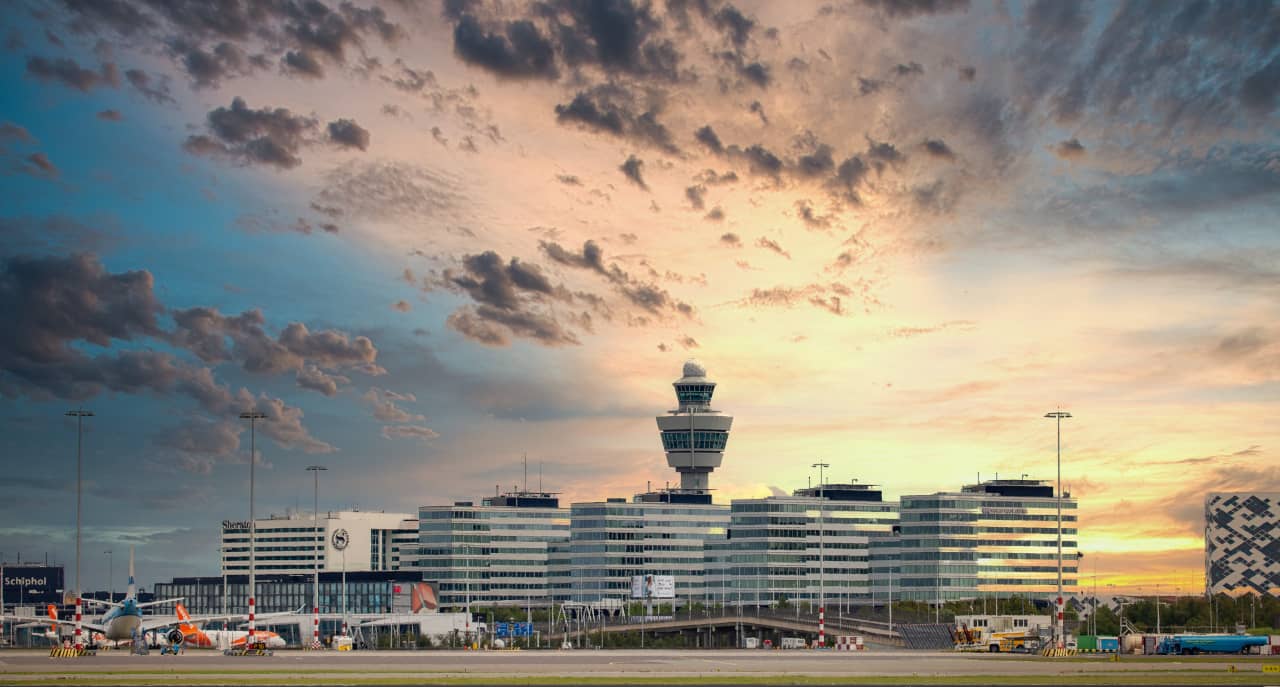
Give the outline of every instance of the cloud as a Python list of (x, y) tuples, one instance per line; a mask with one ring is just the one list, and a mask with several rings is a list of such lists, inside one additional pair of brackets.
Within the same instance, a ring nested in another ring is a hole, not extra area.
[(705, 203), (704, 198), (707, 188), (702, 185), (686, 186), (685, 195), (689, 201), (692, 208), (696, 210), (700, 210), (705, 208)]
[(582, 181), (578, 176), (566, 174), (560, 174), (555, 177), (562, 184), (570, 186), (582, 186)]
[(396, 426), (384, 426), (381, 431), (383, 437), (389, 439), (405, 438), (425, 440), (432, 439), (439, 437), (438, 433), (428, 427), (415, 425), (400, 425)]
[(938, 159), (951, 160), (955, 160), (955, 154), (951, 149), (944, 141), (937, 139), (926, 139), (922, 144), (923, 150), (930, 156)]
[(45, 178), (56, 178), (60, 175), (60, 171), (48, 158), (43, 152), (36, 152), (28, 155), (24, 159), (24, 164), (21, 168), (22, 171), (33, 176)]
[(262, 65), (260, 61), (252, 59), (237, 45), (224, 41), (219, 43), (207, 51), (197, 44), (186, 39), (178, 38), (169, 43), (169, 49), (175, 58), (191, 79), (193, 89), (218, 88), (222, 81), (232, 77), (250, 74)]
[(769, 250), (790, 260), (791, 256), (789, 252), (783, 249), (777, 242), (765, 237), (759, 237), (755, 246)]
[(40, 56), (30, 56), (26, 63), (26, 72), (37, 79), (46, 82), (55, 82), (85, 93), (97, 87), (117, 87), (119, 82), (118, 73), (114, 63), (104, 62), (97, 72), (81, 67), (73, 60), (69, 58), (48, 59)]
[(608, 83), (576, 94), (568, 105), (561, 104), (555, 107), (557, 121), (562, 124), (574, 124), (591, 131), (607, 134), (674, 154), (680, 153), (669, 130), (658, 119), (658, 110), (652, 107), (641, 112), (629, 90)]
[(397, 406), (395, 401), (417, 401), (413, 395), (403, 395), (373, 387), (371, 387), (361, 398), (373, 408), (373, 415), (375, 419), (385, 423), (401, 423), (420, 422), (426, 419), (421, 415), (411, 413)]
[(716, 206), (709, 211), (704, 217), (705, 220), (716, 222), (720, 222), (724, 220), (726, 216), (722, 208)]
[(1278, 96), (1280, 96), (1280, 55), (1276, 55), (1267, 64), (1251, 74), (1242, 82), (1240, 89), (1240, 98), (1245, 107), (1257, 115), (1264, 116), (1275, 110)]
[(474, 16), (463, 14), (458, 17), (453, 34), (454, 54), (465, 62), (485, 69), (501, 77), (515, 79), (554, 79), (558, 76), (553, 45), (532, 22), (525, 20), (511, 21), (494, 31), (486, 30)]
[(312, 118), (294, 114), (286, 108), (274, 108), (250, 109), (242, 98), (235, 96), (230, 107), (220, 107), (208, 113), (207, 127), (211, 135), (195, 135), (188, 137), (184, 147), (193, 154), (226, 156), (243, 164), (263, 164), (283, 169), (290, 169), (302, 163), (297, 154), (317, 129), (319, 123)]
[(144, 71), (137, 69), (130, 69), (125, 71), (125, 77), (132, 87), (150, 101), (160, 104), (171, 103), (175, 102), (169, 92), (167, 76), (162, 76), (157, 80), (152, 78)]
[(317, 197), (322, 205), (336, 209), (352, 217), (376, 220), (386, 220), (410, 218), (417, 220), (457, 220), (459, 210), (470, 203), (455, 180), (431, 168), (399, 161), (379, 160), (373, 161), (351, 160), (324, 173), (324, 185)]
[(106, 121), (120, 121), (124, 118), (118, 110), (110, 109), (106, 109), (98, 112), (96, 116), (98, 119)]
[(332, 397), (337, 393), (339, 386), (350, 383), (350, 379), (345, 376), (330, 374), (314, 365), (306, 365), (297, 371), (295, 378), (299, 387), (319, 392), (326, 396)]
[[(575, 297), (562, 287), (553, 286), (537, 266), (512, 258), (506, 262), (492, 250), (462, 257), (462, 270), (446, 269), (438, 283), (446, 289), (467, 295), (476, 303), (458, 309), (446, 319), (449, 326), (470, 339), (486, 345), (509, 346), (511, 336), (527, 338), (549, 346), (579, 344), (576, 334), (558, 320), (549, 308), (555, 302), (572, 303)], [(569, 315), (570, 321), (589, 329), (589, 317)]]
[(650, 190), (642, 177), (642, 170), (644, 165), (643, 161), (633, 155), (629, 155), (627, 159), (619, 168), (627, 178), (640, 188), (646, 191)]
[(584, 244), (582, 252), (576, 253), (565, 249), (555, 242), (541, 241), (540, 248), (554, 262), (567, 266), (590, 270), (606, 278), (625, 299), (628, 305), (654, 315), (672, 311), (688, 317), (693, 315), (693, 307), (671, 296), (669, 292), (653, 284), (636, 279), (615, 264), (606, 267), (603, 262), (603, 253), (596, 242), (588, 240)]
[(392, 304), (392, 308), (400, 312), (408, 312), (412, 310), (412, 305), (407, 301), (403, 300), (399, 300)]
[(969, 0), (862, 0), (863, 4), (879, 11), (891, 18), (910, 19), (918, 16), (950, 13), (967, 10), (969, 6)]
[(1059, 157), (1065, 159), (1078, 159), (1083, 157), (1086, 152), (1086, 148), (1075, 138), (1059, 142), (1053, 148), (1054, 153)]
[(695, 139), (707, 147), (708, 150), (714, 153), (719, 154), (724, 151), (724, 147), (718, 136), (710, 125), (706, 125), (695, 131)]
[(721, 235), (720, 242), (724, 245), (737, 248), (737, 247), (741, 247), (742, 243), (740, 238), (737, 234), (729, 232)]
[(348, 119), (339, 119), (328, 124), (327, 131), (329, 140), (339, 146), (359, 149), (363, 151), (367, 150), (370, 140), (370, 135), (368, 131), (358, 125), (355, 121)]

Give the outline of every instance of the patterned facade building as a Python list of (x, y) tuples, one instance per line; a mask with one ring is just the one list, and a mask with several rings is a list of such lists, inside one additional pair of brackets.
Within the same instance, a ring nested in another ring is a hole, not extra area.
[(1205, 552), (1206, 584), (1213, 593), (1251, 593), (1275, 595), (1280, 592), (1280, 492), (1256, 492), (1252, 493), (1209, 493), (1205, 500)]

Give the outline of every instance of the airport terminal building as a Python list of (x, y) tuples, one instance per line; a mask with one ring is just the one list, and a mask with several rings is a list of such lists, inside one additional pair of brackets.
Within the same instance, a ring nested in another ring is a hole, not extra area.
[[(545, 606), (551, 603), (620, 603), (631, 599), (633, 576), (648, 575), (674, 578), (677, 603), (702, 602), (757, 606), (825, 600), (829, 608), (885, 603), (889, 598), (924, 601), (976, 599), (986, 595), (1051, 597), (1058, 589), (1057, 498), (1052, 483), (1034, 480), (989, 480), (947, 491), (886, 501), (880, 488), (855, 482), (813, 486), (787, 495), (715, 503), (709, 477), (723, 462), (734, 418), (710, 407), (716, 386), (700, 363), (688, 361), (673, 386), (677, 405), (655, 421), (667, 464), (681, 476), (680, 486), (561, 507), (557, 494), (519, 490), (481, 500), (422, 506), (416, 514), (346, 511), (323, 513), (318, 525), (304, 513), (268, 517), (257, 522), (257, 574), (266, 581), (260, 611), (281, 610), (309, 596), (310, 573), (318, 560), (322, 571), (322, 607), (333, 608), (330, 572), (395, 573), (392, 577), (359, 578), (357, 607), (375, 610), (398, 581), (431, 582), (443, 608), (498, 605)], [(1275, 541), (1256, 524), (1277, 513), (1275, 494), (1206, 505), (1214, 528), (1235, 527), (1234, 533), (1217, 538), (1206, 564), (1223, 584), (1241, 584), (1230, 566), (1276, 565)], [(248, 523), (223, 522), (223, 573), (232, 576), (228, 603), (243, 605), (237, 583), (248, 571)], [(1065, 493), (1061, 500), (1064, 591), (1070, 593), (1078, 582), (1077, 501)], [(199, 599), (199, 607), (219, 610), (223, 594), (205, 578), (181, 578), (168, 592)]]
[[(965, 486), (958, 492), (940, 492), (928, 495), (901, 497), (900, 554), (896, 598), (925, 601), (981, 598), (986, 595), (1051, 596), (1057, 592), (1058, 564), (1057, 498), (1050, 481), (997, 479)], [(1065, 591), (1073, 589), (1078, 581), (1077, 501), (1064, 493), (1062, 500), (1062, 571)]]

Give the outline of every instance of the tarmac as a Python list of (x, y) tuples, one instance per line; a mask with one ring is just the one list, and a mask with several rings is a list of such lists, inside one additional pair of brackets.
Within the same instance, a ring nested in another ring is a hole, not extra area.
[[(490, 680), (507, 684), (519, 679), (572, 685), (574, 679), (626, 681), (699, 680), (729, 685), (739, 681), (761, 682), (773, 677), (847, 678), (857, 680), (882, 677), (901, 683), (913, 677), (931, 679), (994, 676), (999, 684), (1016, 684), (1019, 678), (1069, 677), (1076, 684), (1083, 678), (1102, 684), (1122, 675), (1126, 681), (1161, 685), (1169, 675), (1202, 675), (1205, 679), (1196, 683), (1236, 682), (1247, 677), (1262, 685), (1262, 665), (1280, 665), (1280, 657), (1125, 657), (1116, 663), (1105, 656), (1052, 659), (1023, 655), (883, 650), (856, 652), (791, 650), (577, 650), (557, 651), (277, 651), (273, 656), (229, 657), (215, 651), (189, 650), (179, 656), (135, 656), (121, 650), (84, 658), (50, 658), (48, 651), (0, 651), (0, 683), (169, 684), (216, 681), (234, 673), (235, 683), (273, 681), (359, 684), (377, 681), (412, 680), (425, 683), (446, 679)], [(1280, 685), (1280, 674), (1266, 675), (1270, 684)]]

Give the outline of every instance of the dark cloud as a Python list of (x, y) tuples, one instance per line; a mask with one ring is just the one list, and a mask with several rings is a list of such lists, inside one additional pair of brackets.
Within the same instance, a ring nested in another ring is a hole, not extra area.
[(927, 139), (922, 143), (922, 147), (927, 154), (934, 158), (950, 160), (955, 159), (955, 154), (945, 142), (939, 139)]
[(316, 200), (323, 205), (344, 212), (349, 216), (378, 220), (412, 218), (416, 220), (429, 219), (440, 222), (454, 222), (459, 220), (461, 209), (469, 203), (454, 180), (430, 168), (404, 162), (352, 160), (325, 173), (324, 185)]
[[(183, 147), (192, 154), (225, 156), (242, 164), (263, 164), (289, 170), (301, 164), (299, 150), (317, 140), (318, 122), (313, 118), (294, 114), (286, 108), (274, 108), (250, 109), (242, 98), (236, 97), (229, 108), (221, 107), (209, 112), (207, 119), (208, 135), (190, 135)], [(327, 128), (328, 140), (338, 145), (366, 150), (369, 142), (369, 132), (350, 119), (340, 119), (330, 123)]]
[(888, 17), (907, 19), (922, 15), (941, 14), (967, 10), (969, 6), (969, 0), (862, 0), (863, 4), (880, 11)]
[(734, 247), (741, 247), (742, 243), (740, 238), (737, 234), (729, 232), (721, 235), (720, 240), (721, 243), (727, 246)]
[(962, 66), (958, 68), (958, 76), (961, 81), (972, 82), (976, 80), (976, 68), (972, 66)]
[(329, 141), (342, 147), (355, 148), (363, 151), (367, 150), (370, 140), (370, 133), (351, 119), (339, 119), (328, 124), (327, 131)]
[(924, 70), (923, 66), (913, 61), (908, 63), (901, 63), (896, 65), (893, 69), (894, 74), (899, 77), (905, 77), (924, 74)]
[(517, 79), (531, 78), (554, 79), (558, 77), (553, 44), (530, 20), (520, 20), (508, 22), (497, 31), (486, 30), (474, 16), (464, 14), (459, 17), (453, 33), (454, 51), (459, 58), (468, 63), (488, 70), (501, 77)]
[(1083, 157), (1086, 152), (1086, 148), (1075, 138), (1059, 142), (1053, 148), (1054, 153), (1059, 157), (1065, 159), (1077, 159)]
[(108, 109), (97, 112), (96, 116), (98, 119), (106, 121), (121, 121), (123, 118), (119, 111), (112, 109)]
[(750, 62), (739, 67), (739, 74), (757, 86), (763, 88), (768, 86), (771, 79), (770, 71), (768, 66), (759, 62)]
[(762, 105), (758, 100), (750, 102), (749, 111), (757, 115), (761, 121), (762, 124), (767, 126), (770, 123)]
[(738, 149), (734, 146), (728, 149), (731, 155), (739, 156), (746, 160), (751, 171), (758, 175), (778, 178), (783, 170), (783, 161), (768, 149), (759, 144), (754, 144), (744, 149)]
[(648, 191), (649, 189), (643, 178), (642, 172), (644, 164), (643, 161), (633, 155), (630, 155), (619, 168), (627, 178), (643, 190)]
[(798, 200), (795, 204), (797, 213), (806, 226), (811, 229), (826, 229), (831, 226), (832, 218), (829, 216), (820, 216), (808, 200)]
[(724, 220), (726, 216), (723, 210), (718, 205), (709, 211), (704, 217), (704, 219), (714, 222), (720, 222)]
[(1223, 358), (1231, 359), (1249, 356), (1265, 348), (1273, 341), (1261, 327), (1252, 327), (1222, 338), (1214, 349), (1214, 354)]
[(0, 146), (13, 141), (28, 142), (36, 141), (26, 128), (9, 121), (4, 121), (0, 123)]
[(391, 423), (401, 423), (420, 422), (425, 419), (422, 415), (411, 413), (398, 406), (396, 402), (416, 402), (417, 398), (412, 394), (401, 394), (372, 387), (360, 398), (372, 407), (374, 418), (382, 422)]
[(596, 242), (590, 240), (585, 242), (581, 253), (570, 251), (554, 242), (540, 241), (540, 248), (554, 262), (564, 265), (593, 271), (607, 279), (629, 304), (651, 314), (660, 314), (672, 310), (686, 316), (692, 316), (693, 308), (687, 304), (675, 299), (666, 291), (651, 283), (646, 283), (634, 278), (615, 264), (606, 267), (603, 260), (603, 253)]
[(906, 158), (895, 146), (887, 142), (878, 142), (868, 137), (868, 147), (866, 155), (878, 172), (882, 172), (885, 166), (900, 164)]
[(521, 308), (524, 302), (522, 295), (533, 294), (552, 296), (556, 290), (536, 266), (522, 263), (515, 257), (505, 264), (495, 252), (487, 251), (481, 254), (465, 256), (462, 261), (463, 271), (446, 270), (444, 276), (445, 284), (453, 289), (465, 291), (475, 302), (506, 310), (515, 310)]
[(306, 50), (300, 50), (286, 52), (281, 61), (281, 65), (288, 73), (311, 79), (319, 79), (324, 77), (324, 67), (313, 52)]
[(715, 27), (723, 32), (736, 47), (740, 49), (746, 44), (750, 37), (752, 31), (756, 25), (755, 21), (745, 16), (733, 4), (726, 4), (717, 11), (712, 17), (712, 22)]
[(797, 162), (797, 171), (801, 176), (810, 177), (816, 177), (825, 176), (831, 172), (835, 166), (830, 145), (821, 144), (812, 153), (800, 157)]
[(687, 186), (685, 192), (685, 196), (689, 201), (693, 209), (700, 210), (704, 209), (705, 205), (704, 197), (706, 192), (706, 187), (701, 185)]
[(559, 182), (565, 185), (576, 186), (582, 186), (582, 182), (580, 178), (575, 175), (564, 174), (560, 174), (555, 176)]
[(166, 76), (154, 81), (146, 72), (136, 69), (130, 69), (125, 71), (125, 77), (134, 88), (145, 97), (153, 102), (162, 104), (175, 102), (169, 92)]
[(630, 92), (612, 85), (603, 85), (577, 93), (569, 104), (555, 106), (557, 121), (562, 124), (576, 124), (590, 130), (611, 135), (652, 147), (673, 154), (679, 153), (670, 132), (658, 119), (658, 112), (651, 108), (641, 112)]
[(868, 78), (858, 77), (857, 80), (859, 87), (859, 93), (864, 96), (871, 95), (878, 92), (887, 85), (885, 81)]
[(733, 183), (739, 180), (737, 174), (731, 170), (721, 174), (711, 169), (705, 169), (696, 176), (695, 180), (705, 185), (712, 186)]
[(26, 73), (44, 82), (55, 82), (86, 93), (96, 87), (104, 86), (114, 88), (119, 84), (118, 72), (114, 64), (109, 62), (103, 64), (97, 72), (82, 67), (70, 58), (49, 59), (38, 56), (30, 56), (26, 62)]
[(706, 125), (698, 129), (695, 133), (696, 140), (706, 146), (711, 152), (719, 154), (725, 150), (719, 138), (710, 125)]
[(220, 42), (209, 51), (183, 37), (170, 42), (170, 50), (191, 79), (193, 88), (217, 88), (221, 83), (225, 79), (252, 73), (259, 65), (253, 60), (238, 46), (229, 42)]

